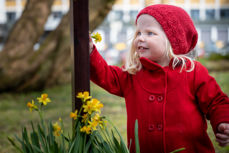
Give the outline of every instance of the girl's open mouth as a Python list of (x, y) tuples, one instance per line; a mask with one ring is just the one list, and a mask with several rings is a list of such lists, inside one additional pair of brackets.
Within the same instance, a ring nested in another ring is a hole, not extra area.
[(141, 52), (146, 50), (150, 48), (142, 47), (144, 46), (139, 46), (138, 48), (138, 52), (139, 50)]

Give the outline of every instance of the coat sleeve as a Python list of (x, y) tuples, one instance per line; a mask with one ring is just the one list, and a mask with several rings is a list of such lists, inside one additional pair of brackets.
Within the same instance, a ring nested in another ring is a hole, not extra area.
[(194, 85), (196, 98), (197, 98), (201, 109), (206, 116), (210, 121), (213, 129), (215, 133), (217, 132), (217, 128), (220, 123), (229, 123), (229, 99), (227, 95), (222, 92), (219, 86), (216, 81), (213, 77), (209, 75), (207, 69), (198, 62), (196, 62), (195, 66), (195, 81)]
[(126, 72), (123, 72), (122, 69), (116, 66), (111, 66), (107, 64), (107, 63), (99, 53), (94, 44), (94, 48), (91, 54), (90, 55), (90, 79), (95, 83), (109, 92), (118, 96), (122, 96), (122, 98), (124, 94), (123, 91), (123, 86), (122, 88), (121, 83), (124, 78), (124, 77), (126, 74)]

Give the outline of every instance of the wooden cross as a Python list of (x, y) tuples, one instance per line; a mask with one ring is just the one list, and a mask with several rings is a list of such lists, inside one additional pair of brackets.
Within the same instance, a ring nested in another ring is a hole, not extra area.
[(78, 109), (78, 111), (82, 104), (82, 103), (80, 99), (76, 98), (76, 94), (79, 92), (86, 91), (90, 91), (90, 82), (89, 51), (89, 23), (88, 0), (70, 0), (71, 28), (71, 35), (72, 39), (71, 46), (71, 55), (73, 63), (72, 80), (72, 110)]

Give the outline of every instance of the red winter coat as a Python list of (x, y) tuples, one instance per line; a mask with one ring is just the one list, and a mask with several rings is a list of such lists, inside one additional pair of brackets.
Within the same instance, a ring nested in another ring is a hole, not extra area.
[(191, 72), (183, 71), (181, 74), (179, 68), (173, 70), (171, 66), (163, 67), (145, 58), (141, 58), (140, 60), (143, 67), (136, 75), (132, 75), (126, 72), (122, 71), (119, 67), (107, 65), (106, 61), (101, 56), (95, 47), (90, 56), (91, 64), (91, 80), (106, 90), (111, 93), (125, 98), (127, 114), (127, 130), (128, 144), (132, 138), (131, 153), (135, 153), (134, 132), (135, 119), (138, 119), (140, 148), (141, 153), (167, 153), (184, 147), (186, 149), (180, 153), (213, 153), (215, 152), (212, 144), (206, 132), (207, 128), (206, 118), (210, 120), (214, 131), (217, 132), (217, 127), (220, 122), (229, 122), (229, 98), (223, 93), (213, 77), (209, 76), (208, 71), (199, 62), (195, 62), (195, 69)]

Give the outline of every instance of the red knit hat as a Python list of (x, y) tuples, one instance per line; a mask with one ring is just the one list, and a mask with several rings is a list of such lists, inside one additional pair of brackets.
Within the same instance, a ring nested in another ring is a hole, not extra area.
[(188, 14), (181, 8), (176, 6), (164, 4), (159, 4), (155, 5), (152, 5), (145, 8), (141, 10), (137, 16), (136, 20), (136, 24), (140, 15), (145, 14), (147, 14), (152, 16), (159, 22), (163, 29), (166, 35), (169, 40), (175, 54), (185, 54), (187, 53), (194, 48), (197, 42), (198, 38), (198, 34), (192, 21), (192, 20)]

